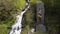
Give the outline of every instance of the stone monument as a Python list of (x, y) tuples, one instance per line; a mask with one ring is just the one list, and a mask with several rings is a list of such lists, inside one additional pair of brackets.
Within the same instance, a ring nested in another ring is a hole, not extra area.
[(44, 3), (42, 2), (37, 2), (36, 7), (37, 7), (36, 16), (37, 21), (36, 26), (36, 31), (39, 31), (46, 32), (46, 27), (42, 24), (44, 24), (44, 13), (45, 15), (44, 7)]

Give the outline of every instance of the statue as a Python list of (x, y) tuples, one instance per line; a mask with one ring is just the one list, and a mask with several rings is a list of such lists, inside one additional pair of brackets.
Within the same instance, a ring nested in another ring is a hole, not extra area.
[(38, 14), (39, 15), (37, 15), (39, 20), (41, 20), (42, 16), (41, 11), (39, 8)]

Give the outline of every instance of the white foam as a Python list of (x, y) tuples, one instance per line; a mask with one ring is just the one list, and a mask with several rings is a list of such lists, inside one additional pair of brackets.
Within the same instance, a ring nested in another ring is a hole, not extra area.
[[(15, 23), (15, 24), (12, 25), (12, 28), (9, 34), (21, 34), (22, 28), (21, 29), (22, 25), (21, 22), (22, 24), (22, 18), (24, 13), (28, 10), (29, 6), (29, 5), (30, 4), (26, 3), (27, 8), (25, 8), (25, 10), (20, 13), (17, 17), (17, 19)], [(28, 5), (28, 6), (27, 7), (27, 5)]]

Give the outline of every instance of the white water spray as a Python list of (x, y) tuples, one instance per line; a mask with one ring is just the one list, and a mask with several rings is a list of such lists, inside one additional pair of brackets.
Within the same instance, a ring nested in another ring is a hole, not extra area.
[(28, 9), (30, 5), (29, 4), (29, 0), (26, 0), (26, 6), (25, 7), (17, 17), (16, 23), (12, 25), (12, 28), (9, 34), (21, 34), (22, 28), (21, 29), (22, 25), (21, 22), (22, 24), (22, 19), (23, 15)]

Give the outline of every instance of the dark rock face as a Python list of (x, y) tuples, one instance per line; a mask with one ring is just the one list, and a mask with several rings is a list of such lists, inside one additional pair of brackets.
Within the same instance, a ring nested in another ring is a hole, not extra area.
[(46, 30), (45, 26), (43, 25), (44, 23), (44, 3), (42, 2), (37, 2), (37, 11), (36, 12), (37, 16), (36, 14), (37, 22), (36, 27), (36, 31), (40, 31), (45, 32)]

